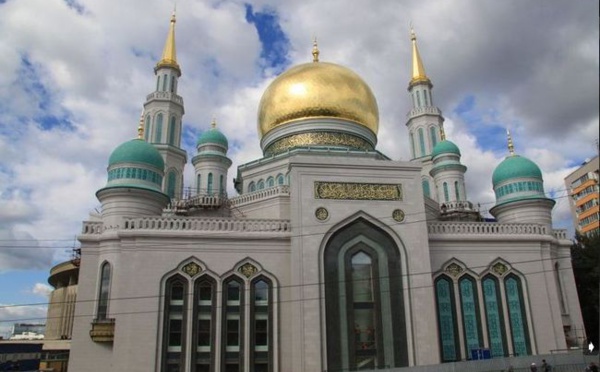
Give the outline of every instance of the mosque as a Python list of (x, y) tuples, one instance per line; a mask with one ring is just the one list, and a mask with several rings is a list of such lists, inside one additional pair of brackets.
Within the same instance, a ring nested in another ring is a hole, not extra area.
[[(508, 156), (496, 167), (491, 181), (495, 193), (494, 220), (484, 220), (467, 196), (460, 148), (444, 136), (442, 111), (433, 104), (432, 80), (427, 76), (412, 32), (412, 75), (407, 87), (412, 105), (406, 121), (412, 160), (395, 161), (376, 149), (379, 117), (377, 101), (369, 86), (348, 67), (319, 60), (319, 51), (315, 42), (312, 62), (297, 65), (279, 75), (264, 92), (258, 108), (258, 129), (263, 156), (230, 170), (227, 138), (215, 124), (197, 138), (197, 153), (190, 159), (194, 169), (193, 192), (184, 194), (183, 170), (189, 159), (181, 144), (184, 99), (177, 94), (182, 70), (176, 59), (174, 15), (162, 56), (155, 68), (156, 88), (146, 99), (137, 137), (117, 147), (108, 159), (107, 184), (96, 193), (103, 210), (82, 223), (79, 283), (69, 369), (75, 371), (309, 372), (358, 370), (427, 365), (472, 359), (482, 351), (496, 357), (545, 354), (581, 344), (585, 338), (565, 230), (553, 230), (551, 212), (555, 202), (545, 196), (542, 171), (534, 162), (515, 153), (509, 134)], [(228, 195), (226, 185), (232, 178), (238, 195)]]

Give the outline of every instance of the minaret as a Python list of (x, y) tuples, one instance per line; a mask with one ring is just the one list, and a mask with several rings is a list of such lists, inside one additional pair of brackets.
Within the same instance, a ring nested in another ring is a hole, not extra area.
[(178, 199), (182, 198), (183, 184), (183, 172), (187, 159), (186, 151), (181, 147), (182, 125), (182, 117), (184, 113), (183, 97), (177, 95), (178, 79), (181, 75), (181, 70), (176, 58), (175, 35), (175, 27), (176, 19), (174, 11), (170, 21), (170, 26), (163, 52), (162, 57), (154, 69), (156, 77), (156, 90), (148, 95), (144, 104), (144, 115), (145, 139), (156, 147), (165, 161), (165, 175), (162, 186), (163, 192), (172, 198)]
[[(408, 128), (412, 161), (417, 161), (423, 163), (422, 178), (424, 190), (431, 187), (433, 180), (430, 175), (430, 171), (432, 166), (431, 155), (433, 149), (440, 140), (439, 133), (443, 126), (444, 119), (441, 110), (433, 105), (432, 90), (433, 86), (429, 78), (426, 73), (417, 45), (416, 35), (411, 27), (412, 57), (412, 75), (408, 86), (408, 90), (411, 96), (412, 102), (412, 110), (407, 114), (408, 119), (406, 125)], [(435, 193), (432, 193), (432, 198), (436, 199)]]

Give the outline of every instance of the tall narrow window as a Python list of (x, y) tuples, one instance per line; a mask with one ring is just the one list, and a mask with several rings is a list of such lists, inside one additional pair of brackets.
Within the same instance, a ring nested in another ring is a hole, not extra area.
[(170, 92), (175, 92), (175, 76), (171, 76)]
[(456, 201), (460, 201), (461, 200), (460, 196), (459, 185), (458, 181), (455, 181), (454, 184), (455, 193)]
[(501, 357), (506, 355), (506, 339), (504, 327), (504, 321), (498, 287), (498, 282), (496, 278), (490, 275), (485, 277), (482, 283), (483, 289), (485, 309), (488, 331), (489, 344), (490, 346), (492, 357)]
[(283, 185), (285, 181), (284, 176), (282, 174), (278, 174), (277, 177), (277, 184), (279, 185)]
[(431, 197), (430, 190), (430, 186), (428, 180), (422, 180), (422, 185), (424, 196), (429, 197)]
[(185, 365), (185, 351), (186, 327), (185, 323), (187, 306), (186, 303), (188, 289), (187, 282), (183, 277), (178, 275), (169, 279), (166, 284), (164, 318), (163, 357), (163, 372), (177, 372), (182, 371)]
[(192, 362), (192, 372), (209, 372), (214, 371), (215, 363), (214, 357), (215, 353), (215, 335), (216, 303), (216, 282), (211, 278), (207, 276), (202, 276), (196, 281), (194, 295), (194, 322), (193, 329), (195, 330), (193, 344), (195, 348), (193, 351), (194, 359)]
[(176, 184), (177, 176), (175, 172), (174, 171), (170, 171), (168, 175), (167, 182), (167, 195), (171, 198), (175, 198), (176, 196)]
[(163, 118), (163, 114), (161, 113), (160, 112), (157, 116), (155, 124), (156, 124), (155, 135), (154, 143), (160, 143), (162, 140), (162, 130)]
[(98, 303), (97, 312), (96, 316), (97, 320), (107, 320), (110, 287), (111, 267), (109, 263), (105, 262), (101, 267), (100, 284), (99, 288)]
[(414, 141), (414, 133), (411, 131), (409, 135), (410, 139), (410, 145), (412, 157), (413, 159), (416, 158), (416, 149), (415, 151), (416, 145)]
[(164, 73), (163, 78), (162, 91), (167, 91), (167, 75), (165, 74)]
[(430, 129), (430, 138), (432, 146), (433, 147), (435, 147), (437, 144), (437, 131), (435, 127), (433, 126), (432, 126), (428, 129)]
[(242, 324), (243, 316), (243, 306), (244, 300), (243, 296), (244, 290), (242, 282), (236, 278), (232, 278), (225, 282), (223, 288), (223, 317), (222, 315), (223, 322), (222, 329), (223, 333), (222, 338), (222, 370), (226, 372), (241, 372), (243, 369), (243, 330), (244, 328)]
[(423, 90), (423, 96), (424, 106), (428, 106), (428, 102), (427, 91), (425, 90)]
[(262, 179), (258, 181), (257, 185), (257, 189), (259, 190), (263, 190), (265, 188), (265, 184), (264, 179), (263, 181)]
[(268, 177), (267, 182), (267, 187), (274, 187), (275, 183), (274, 179), (271, 175), (271, 177)]
[(449, 202), (449, 194), (448, 185), (445, 181), (443, 184), (444, 200), (445, 202)]
[(145, 141), (148, 142), (150, 136), (151, 130), (151, 119), (150, 115), (147, 115), (145, 120), (145, 124), (144, 137)]
[(513, 274), (506, 277), (505, 282), (506, 299), (508, 303), (508, 312), (510, 323), (514, 355), (517, 356), (527, 355), (531, 354), (530, 344), (528, 334), (528, 329), (520, 279)]
[(201, 174), (198, 174), (197, 177), (197, 186), (196, 190), (197, 194), (200, 194), (202, 190), (201, 187)]
[(420, 91), (416, 91), (417, 102), (417, 106), (420, 107), (421, 107)]
[(176, 146), (176, 120), (175, 116), (172, 116), (170, 120), (169, 127), (168, 139), (168, 143), (171, 145)]
[(423, 128), (419, 128), (418, 132), (420, 148), (420, 157), (425, 156), (426, 152), (425, 143), (424, 133)]
[(273, 329), (273, 319), (272, 314), (273, 312), (271, 282), (263, 276), (253, 281), (251, 289), (251, 334), (250, 338), (251, 342), (250, 363), (252, 367), (250, 371), (259, 372), (268, 372), (273, 371), (273, 349), (272, 345)]
[(221, 175), (219, 177), (219, 193), (220, 195), (224, 195), (225, 194), (224, 183), (224, 177), (225, 176)]
[(256, 184), (254, 182), (250, 182), (250, 184), (248, 186), (248, 192), (255, 192), (256, 190)]
[(213, 191), (213, 173), (209, 173), (208, 175), (207, 184), (207, 193), (210, 195), (212, 195)]
[(435, 280), (435, 287), (439, 330), (440, 334), (440, 340), (442, 356), (442, 362), (446, 362), (455, 361), (460, 359), (457, 338), (456, 320), (454, 296), (453, 283), (449, 278), (442, 276)]
[(554, 267), (554, 272), (557, 290), (558, 292), (559, 302), (562, 315), (563, 314), (567, 314), (567, 311), (565, 303), (564, 295), (563, 291), (561, 278), (560, 276), (559, 263), (557, 262)]
[(471, 356), (471, 350), (483, 347), (479, 313), (479, 304), (475, 280), (469, 276), (463, 276), (459, 282), (462, 315), (466, 354)]

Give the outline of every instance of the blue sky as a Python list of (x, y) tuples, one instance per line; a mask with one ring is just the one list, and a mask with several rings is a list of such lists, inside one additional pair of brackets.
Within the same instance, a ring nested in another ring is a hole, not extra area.
[[(545, 189), (558, 198), (554, 213), (555, 226), (572, 229), (563, 179), (580, 161), (597, 153), (592, 140), (598, 136), (598, 3), (554, 0), (456, 1), (431, 0), (398, 2), (393, 0), (344, 2), (340, 1), (287, 1), (183, 0), (177, 2), (177, 52), (183, 73), (179, 85), (185, 104), (184, 143), (190, 159), (195, 153), (196, 136), (210, 127), (212, 116), (229, 140), (233, 164), (229, 174), (229, 193), (237, 166), (261, 157), (256, 125), (256, 110), (263, 91), (276, 75), (293, 65), (311, 61), (312, 38), (318, 36), (321, 60), (342, 64), (354, 70), (371, 86), (381, 111), (378, 149), (393, 159), (409, 159), (405, 119), (411, 105), (406, 89), (410, 76), (409, 23), (414, 24), (425, 68), (434, 85), (434, 103), (444, 112), (446, 136), (460, 147), (467, 170), (468, 199), (485, 207), (492, 207), (491, 172), (507, 153), (505, 129), (511, 129), (517, 152), (535, 161), (544, 172)], [(2, 74), (0, 78), (0, 321), (40, 313), (40, 309), (3, 310), (2, 305), (46, 301), (42, 289), (51, 266), (70, 257), (67, 251), (85, 219), (99, 204), (93, 194), (106, 183), (106, 159), (117, 145), (135, 136), (139, 113), (147, 94), (154, 88), (153, 67), (162, 50), (174, 2), (161, 0), (132, 0), (127, 2), (84, 0), (0, 0), (0, 45)], [(55, 249), (7, 249), (24, 242), (24, 238)], [(186, 166), (186, 186), (192, 185), (192, 166)], [(7, 330), (7, 322), (0, 323), (0, 335)]]

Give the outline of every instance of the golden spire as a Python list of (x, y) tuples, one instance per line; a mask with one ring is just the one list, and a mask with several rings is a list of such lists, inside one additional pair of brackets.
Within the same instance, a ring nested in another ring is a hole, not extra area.
[(443, 127), (444, 126), (440, 126), (440, 136), (442, 141), (445, 141), (446, 139), (445, 131)]
[(422, 82), (432, 84), (426, 74), (420, 55), (417, 45), (416, 39), (416, 35), (411, 25), (412, 56), (412, 75), (409, 87), (417, 83)]
[(508, 149), (511, 157), (515, 155), (513, 142), (511, 134), (509, 129), (507, 127), (506, 134), (507, 132)]
[(169, 30), (165, 44), (161, 60), (156, 64), (155, 70), (161, 67), (171, 67), (177, 70), (180, 76), (181, 73), (180, 68), (177, 62), (176, 56), (175, 35), (175, 27), (176, 19), (175, 10), (174, 10), (171, 17)]
[(214, 129), (216, 128), (216, 124), (217, 125), (215, 116), (213, 115), (211, 122), (211, 128)]
[(313, 47), (312, 52), (313, 58), (313, 62), (319, 62), (319, 54), (320, 54), (317, 43), (317, 39), (318, 38), (314, 37), (313, 42)]
[(142, 109), (142, 112), (140, 116), (139, 123), (137, 130), (138, 134), (138, 139), (143, 140), (144, 138), (144, 122), (143, 115), (144, 113)]

